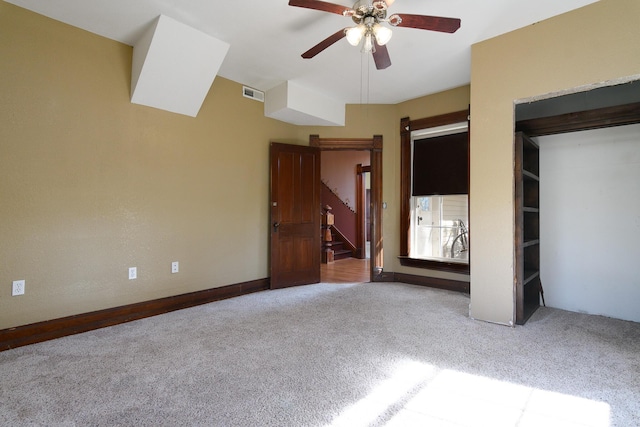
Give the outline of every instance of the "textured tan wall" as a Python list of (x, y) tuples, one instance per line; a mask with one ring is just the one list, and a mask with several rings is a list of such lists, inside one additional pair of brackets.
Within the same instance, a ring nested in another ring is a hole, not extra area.
[(473, 229), (471, 252), (471, 317), (508, 325), (514, 321), (514, 272), (513, 247), (514, 229), (513, 206), (513, 148), (514, 102), (566, 91), (586, 89), (590, 86), (640, 77), (640, 3), (636, 0), (603, 0), (583, 8), (472, 46), (471, 127), (471, 222)]
[[(0, 329), (135, 302), (268, 277), (268, 140), (295, 141), (297, 127), (263, 117), (263, 104), (241, 97), (241, 85), (217, 77), (197, 119), (129, 103), (132, 48), (0, 2)], [(26, 295), (11, 298), (11, 281), (26, 279)], [(128, 266), (138, 267), (138, 279), (130, 281), (127, 276)], [(170, 274), (170, 262), (180, 261), (180, 274)]]
[(375, 135), (383, 135), (383, 201), (387, 203), (387, 209), (382, 210), (384, 270), (424, 276), (464, 280), (468, 280), (468, 276), (414, 268), (402, 267), (397, 259), (399, 255), (400, 187), (400, 119), (408, 116), (415, 119), (468, 109), (470, 97), (470, 86), (465, 86), (440, 93), (422, 97), (395, 105), (347, 105), (346, 127), (308, 127), (300, 128), (298, 138), (308, 140), (310, 134), (317, 134), (322, 138), (369, 138)]
[[(197, 119), (133, 104), (129, 102), (132, 48), (52, 20), (0, 1), (0, 246), (0, 329), (116, 306), (268, 277), (268, 187), (269, 140), (307, 145), (310, 133), (326, 137), (368, 137), (381, 133), (384, 138), (383, 171), (383, 198), (389, 205), (383, 212), (383, 230), (385, 271), (407, 271), (397, 264), (399, 216), (399, 119), (407, 115), (416, 118), (464, 109), (469, 101), (469, 86), (396, 105), (348, 105), (346, 127), (298, 127), (263, 117), (263, 104), (242, 97), (240, 84), (217, 77)], [(11, 298), (11, 281), (26, 279), (26, 295)], [(128, 281), (127, 270), (132, 266), (138, 267), (138, 280)], [(180, 273), (171, 275), (169, 263), (180, 261)], [(417, 269), (413, 274), (439, 274)]]

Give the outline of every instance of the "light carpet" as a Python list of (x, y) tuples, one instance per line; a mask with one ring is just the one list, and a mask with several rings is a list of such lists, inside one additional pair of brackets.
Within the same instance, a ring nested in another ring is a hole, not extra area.
[(0, 353), (0, 425), (7, 426), (369, 426), (563, 426), (619, 427), (640, 426), (640, 324), (541, 307), (525, 326), (513, 328), (471, 320), (468, 316), (468, 295), (396, 283), (320, 284), (252, 294)]

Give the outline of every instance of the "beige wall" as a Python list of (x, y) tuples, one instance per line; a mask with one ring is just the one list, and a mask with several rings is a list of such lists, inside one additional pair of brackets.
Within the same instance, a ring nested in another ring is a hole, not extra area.
[[(399, 118), (408, 114), (415, 118), (467, 108), (469, 88), (454, 91), (453, 102), (446, 93), (397, 105), (348, 105), (346, 127), (298, 127), (263, 117), (263, 104), (242, 97), (240, 84), (217, 77), (197, 119), (133, 104), (129, 101), (132, 48), (49, 19), (0, 1), (0, 237), (0, 329), (147, 300), (264, 278), (269, 276), (268, 255), (268, 152), (270, 140), (307, 144), (310, 133), (328, 137), (367, 137), (378, 133), (384, 136), (383, 173), (383, 196), (389, 206), (383, 213), (384, 269), (398, 272), (399, 150)], [(26, 279), (26, 295), (11, 297), (11, 281)], [(126, 273), (131, 266), (138, 267), (138, 279), (129, 281)], [(180, 261), (180, 273), (171, 275), (170, 262)]]
[(514, 323), (513, 198), (513, 148), (514, 102), (569, 91), (640, 77), (640, 3), (636, 0), (603, 0), (583, 8), (472, 46), (471, 127), (471, 181), (470, 221), (473, 227), (471, 254), (471, 317), (504, 324)]
[[(263, 104), (242, 97), (240, 84), (217, 77), (197, 119), (129, 103), (131, 48), (0, 2), (0, 263), (0, 329), (99, 309), (268, 277), (268, 149), (270, 140), (307, 144), (309, 133), (327, 137), (364, 137), (383, 134), (383, 199), (389, 206), (383, 212), (384, 270), (442, 277), (458, 276), (401, 267), (397, 260), (399, 241), (399, 118), (420, 118), (464, 109), (472, 103), (471, 150), (471, 223), (474, 228), (471, 259), (472, 317), (508, 325), (513, 319), (513, 101), (632, 76), (640, 72), (640, 28), (637, 24), (640, 6), (636, 0), (602, 0), (596, 4), (473, 46), (472, 53), (472, 85), (395, 105), (348, 105), (346, 127), (297, 127), (263, 117)], [(26, 279), (26, 296), (10, 297), (11, 280)], [(138, 280), (127, 280), (127, 267), (138, 266)], [(170, 275), (170, 262), (180, 261), (181, 273)]]
[[(217, 77), (197, 119), (132, 104), (129, 100), (132, 48), (48, 19), (0, 1), (0, 329), (73, 314), (268, 277), (268, 160), (269, 140), (296, 141), (297, 127), (263, 117), (263, 104), (241, 97), (241, 85)], [(26, 295), (11, 297), (11, 281), (26, 279)], [(129, 281), (126, 274), (130, 265), (138, 267), (138, 279)], [(180, 274), (170, 274), (171, 261), (180, 261)]]
[(468, 109), (470, 99), (470, 89), (468, 85), (439, 93), (419, 98), (394, 105), (347, 105), (346, 127), (300, 127), (298, 137), (302, 140), (308, 140), (309, 135), (317, 134), (322, 138), (365, 138), (379, 135), (383, 135), (383, 201), (387, 203), (387, 209), (382, 210), (383, 244), (383, 262), (385, 271), (459, 280), (469, 281), (469, 276), (465, 275), (405, 267), (401, 266), (398, 260), (400, 241), (400, 118), (407, 117), (417, 119)]

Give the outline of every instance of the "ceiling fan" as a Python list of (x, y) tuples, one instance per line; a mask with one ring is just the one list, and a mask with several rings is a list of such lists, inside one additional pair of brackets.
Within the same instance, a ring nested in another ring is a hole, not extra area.
[(333, 13), (352, 18), (357, 26), (342, 29), (322, 41), (301, 55), (305, 59), (312, 58), (338, 41), (345, 37), (351, 45), (358, 46), (362, 41), (362, 52), (372, 52), (377, 69), (384, 69), (390, 66), (391, 62), (386, 45), (392, 34), (391, 28), (380, 24), (387, 23), (392, 26), (413, 28), (450, 33), (457, 31), (460, 27), (461, 19), (454, 18), (409, 14), (393, 14), (387, 18), (387, 9), (395, 0), (358, 0), (352, 8), (318, 0), (290, 0), (288, 5)]

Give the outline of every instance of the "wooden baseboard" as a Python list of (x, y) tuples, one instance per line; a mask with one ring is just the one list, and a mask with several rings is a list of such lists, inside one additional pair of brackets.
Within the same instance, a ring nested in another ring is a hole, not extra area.
[(40, 342), (97, 329), (144, 318), (198, 305), (269, 289), (270, 283), (269, 278), (257, 280), (200, 291), (107, 309), (86, 313), (0, 330), (0, 351)]
[(395, 280), (395, 273), (391, 272), (380, 271), (379, 274), (374, 274), (372, 282), (394, 282)]
[[(6, 350), (110, 326), (199, 305), (269, 289), (270, 281), (266, 278), (253, 281), (179, 295), (66, 317), (0, 330), (0, 351)], [(390, 272), (382, 272), (373, 278), (375, 282), (399, 282), (466, 293), (470, 293), (470, 286), (467, 282)]]
[(437, 278), (385, 271), (381, 271), (377, 274), (374, 274), (372, 282), (398, 282), (453, 291), (470, 294), (470, 286), (469, 282), (446, 279), (441, 279)]
[(454, 291), (470, 294), (470, 283), (468, 282), (447, 279), (443, 279), (430, 277), (413, 275), (402, 273), (394, 273), (394, 281), (399, 282), (423, 286)]

